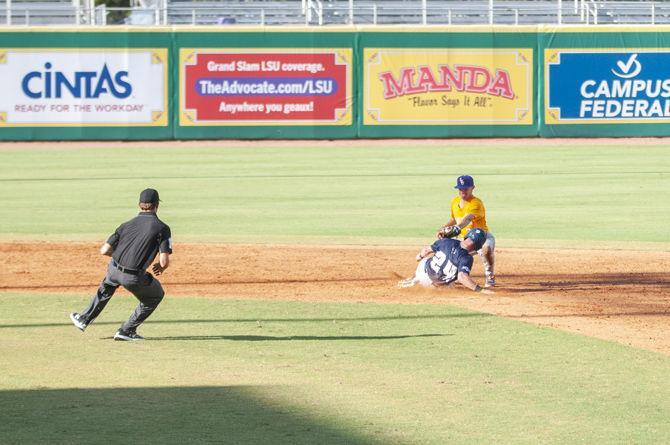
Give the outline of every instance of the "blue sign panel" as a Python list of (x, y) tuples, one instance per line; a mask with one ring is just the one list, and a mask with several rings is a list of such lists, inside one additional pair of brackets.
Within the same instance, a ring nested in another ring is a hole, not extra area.
[(579, 123), (657, 122), (661, 120), (670, 120), (670, 51), (660, 50), (639, 50), (603, 52), (584, 50), (560, 50), (552, 49), (545, 52), (545, 89), (546, 124)]

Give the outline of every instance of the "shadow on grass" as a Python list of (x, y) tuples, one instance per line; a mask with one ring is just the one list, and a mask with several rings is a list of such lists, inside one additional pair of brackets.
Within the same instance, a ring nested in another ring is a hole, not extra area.
[(333, 416), (319, 418), (310, 411), (282, 403), (290, 394), (290, 387), (270, 386), (224, 386), (220, 387), (185, 387), (78, 389), (51, 390), (45, 389), (0, 391), (0, 436), (2, 443), (38, 443), (61, 444), (86, 443), (150, 443), (163, 444), (208, 443), (243, 444), (368, 444), (387, 442), (388, 438), (367, 436)]
[[(344, 317), (300, 318), (272, 318), (268, 319), (258, 318), (218, 319), (190, 319), (168, 320), (148, 320), (143, 324), (198, 324), (202, 323), (206, 324), (213, 323), (269, 323), (273, 322), (282, 323), (325, 322), (373, 321), (390, 321), (444, 319), (476, 317), (489, 317), (494, 315), (490, 314), (473, 312), (467, 312), (465, 313), (442, 314), (428, 315), (388, 316), (378, 317), (356, 317), (348, 318)], [(61, 323), (32, 323), (0, 324), (0, 329), (5, 328), (30, 328), (49, 327), (72, 326), (70, 321)], [(100, 322), (96, 321), (94, 325), (120, 325), (122, 321), (110, 321)], [(67, 314), (65, 314), (65, 319), (67, 319)]]
[(157, 337), (147, 338), (147, 340), (156, 341), (195, 340), (219, 340), (242, 341), (332, 341), (351, 340), (355, 341), (360, 340), (387, 340), (428, 337), (438, 337), (451, 336), (454, 334), (420, 334), (416, 335), (403, 335), (381, 336), (270, 336), (248, 335), (213, 335), (191, 336), (177, 336)]

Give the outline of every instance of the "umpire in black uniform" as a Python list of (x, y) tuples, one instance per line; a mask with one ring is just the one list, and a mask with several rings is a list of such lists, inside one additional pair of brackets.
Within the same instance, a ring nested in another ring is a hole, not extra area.
[(164, 297), (164, 291), (159, 281), (146, 271), (159, 252), (159, 261), (154, 264), (152, 269), (155, 275), (159, 275), (167, 269), (172, 248), (170, 228), (158, 218), (156, 213), (159, 205), (159, 193), (153, 189), (146, 189), (141, 192), (139, 202), (140, 212), (138, 216), (120, 225), (101, 248), (100, 253), (112, 257), (107, 272), (89, 306), (83, 312), (69, 314), (73, 324), (82, 331), (101, 313), (118, 287), (122, 286), (134, 295), (140, 302), (134, 312), (121, 326), (113, 338), (120, 341), (136, 341), (144, 338), (136, 333), (137, 327), (152, 314)]

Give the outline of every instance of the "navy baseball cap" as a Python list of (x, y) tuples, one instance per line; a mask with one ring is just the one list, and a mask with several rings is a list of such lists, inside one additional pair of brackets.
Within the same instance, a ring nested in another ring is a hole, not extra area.
[(459, 189), (465, 189), (469, 188), (474, 187), (474, 180), (471, 176), (467, 175), (462, 175), (457, 178), (456, 184), (454, 188)]
[(472, 229), (466, 234), (466, 238), (472, 240), (474, 244), (475, 250), (480, 250), (486, 241), (487, 236), (485, 231), (481, 229), (477, 228), (476, 229)]
[(160, 200), (158, 191), (154, 189), (149, 188), (144, 190), (140, 193), (139, 203), (148, 203), (155, 204), (159, 203)]

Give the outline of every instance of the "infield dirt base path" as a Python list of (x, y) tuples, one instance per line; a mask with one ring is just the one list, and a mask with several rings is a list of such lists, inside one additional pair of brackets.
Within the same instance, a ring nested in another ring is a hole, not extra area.
[[(494, 295), (477, 294), (458, 286), (446, 289), (397, 289), (396, 281), (414, 273), (416, 249), (392, 247), (237, 245), (188, 244), (179, 246), (172, 258), (172, 266), (161, 279), (168, 296), (198, 296), (227, 299), (264, 299), (318, 301), (361, 301), (368, 302), (449, 304), (552, 327), (670, 354), (670, 295), (669, 252), (600, 250), (580, 251), (500, 248), (497, 252), (497, 277), (499, 284)], [(0, 291), (45, 293), (72, 292), (92, 294), (103, 276), (108, 258), (98, 255), (98, 245), (87, 243), (6, 243), (0, 243)], [(475, 258), (474, 275), (476, 281), (483, 282), (480, 258)]]

